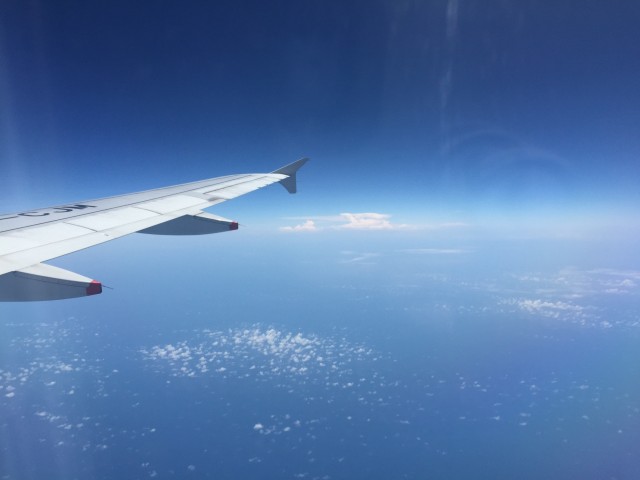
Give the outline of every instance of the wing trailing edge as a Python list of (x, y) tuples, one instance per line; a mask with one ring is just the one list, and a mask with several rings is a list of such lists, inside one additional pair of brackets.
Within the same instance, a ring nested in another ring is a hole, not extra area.
[(45, 264), (37, 264), (20, 270), (0, 275), (0, 301), (44, 301), (75, 298), (89, 296), (102, 293), (102, 284), (95, 280), (60, 268)]

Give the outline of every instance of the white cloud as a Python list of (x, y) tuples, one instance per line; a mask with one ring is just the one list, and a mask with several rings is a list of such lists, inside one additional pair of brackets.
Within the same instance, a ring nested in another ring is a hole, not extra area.
[(368, 264), (372, 264), (371, 259), (381, 255), (378, 253), (374, 253), (366, 252), (360, 253), (354, 252), (346, 251), (342, 254), (351, 256), (353, 257), (339, 262), (345, 264), (349, 263)]
[(390, 222), (391, 215), (387, 214), (372, 212), (356, 213), (346, 212), (338, 215), (295, 217), (289, 219), (305, 219), (303, 223), (293, 226), (280, 227), (280, 231), (291, 232), (317, 231), (324, 230), (352, 230), (383, 231), (425, 228), (416, 225), (400, 224)]
[(316, 226), (314, 221), (308, 218), (304, 223), (294, 226), (289, 226), (281, 227), (281, 231), (295, 232), (308, 231), (317, 231), (318, 229)]
[(341, 213), (340, 216), (348, 223), (337, 226), (337, 228), (356, 230), (392, 230), (405, 228), (409, 225), (399, 224), (392, 224), (389, 220), (391, 216), (387, 214), (373, 213)]
[[(205, 375), (221, 378), (266, 378), (270, 376), (313, 377), (320, 372), (327, 371), (342, 376), (348, 363), (371, 357), (373, 352), (358, 345), (353, 345), (342, 339), (326, 339), (318, 336), (256, 326), (225, 331), (203, 330), (195, 341), (181, 341), (139, 350), (144, 359), (166, 367), (173, 377), (194, 378)], [(326, 378), (323, 374), (317, 378)]]
[(576, 304), (560, 301), (553, 301), (538, 299), (512, 299), (503, 303), (510, 304), (514, 304), (520, 309), (530, 314), (549, 318), (578, 320), (582, 322), (588, 317), (587, 308)]
[(518, 301), (519, 307), (530, 312), (537, 312), (550, 310), (557, 311), (570, 311), (579, 312), (583, 310), (583, 308), (577, 305), (560, 301), (552, 302), (539, 299), (532, 300), (528, 299)]
[(413, 224), (395, 223), (391, 221), (392, 215), (384, 213), (372, 212), (345, 212), (338, 215), (315, 215), (300, 217), (287, 217), (287, 220), (296, 220), (304, 222), (297, 225), (280, 227), (280, 230), (286, 232), (323, 231), (329, 230), (338, 231), (384, 231), (407, 230), (439, 230), (466, 227), (470, 225), (460, 222), (449, 222), (422, 224)]
[(401, 250), (402, 253), (424, 255), (424, 254), (431, 255), (436, 255), (459, 254), (468, 253), (468, 250), (462, 249), (456, 249), (434, 248), (419, 248), (415, 249), (407, 249)]
[(567, 267), (552, 275), (528, 275), (515, 277), (522, 281), (535, 283), (540, 286), (538, 292), (543, 293), (561, 295), (565, 298), (578, 298), (601, 293), (614, 294), (634, 294), (640, 283), (640, 272), (629, 270), (598, 269), (594, 270), (582, 270), (572, 267)]
[(635, 280), (640, 281), (640, 271), (633, 270), (629, 270), (609, 269), (601, 268), (588, 271), (586, 273), (605, 276), (627, 277), (631, 281)]

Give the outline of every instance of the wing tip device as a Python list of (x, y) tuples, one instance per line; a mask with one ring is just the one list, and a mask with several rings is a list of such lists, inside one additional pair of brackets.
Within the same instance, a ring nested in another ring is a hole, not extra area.
[(297, 187), (296, 172), (310, 159), (304, 157), (271, 173), (285, 175), (288, 176), (280, 181), (280, 183), (289, 193), (293, 194), (297, 192)]

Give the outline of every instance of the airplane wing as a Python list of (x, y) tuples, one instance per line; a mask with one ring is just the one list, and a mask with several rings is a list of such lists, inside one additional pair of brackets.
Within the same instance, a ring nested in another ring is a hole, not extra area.
[(0, 216), (0, 301), (24, 301), (66, 299), (102, 293), (102, 283), (83, 276), (42, 262), (115, 239), (135, 232), (162, 235), (191, 235), (215, 233), (237, 229), (239, 223), (201, 211), (203, 209), (237, 197), (274, 183), (280, 183), (291, 193), (296, 193), (296, 171), (308, 160), (304, 158), (270, 173), (232, 175), (129, 194)]

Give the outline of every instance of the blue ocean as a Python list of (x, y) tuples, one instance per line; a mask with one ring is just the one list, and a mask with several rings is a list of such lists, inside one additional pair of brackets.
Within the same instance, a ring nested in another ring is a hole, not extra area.
[[(633, 479), (640, 467), (640, 428), (638, 271), (629, 268), (558, 265), (533, 244), (489, 245), (475, 249), (420, 248), (388, 238), (364, 252), (354, 250), (363, 239), (356, 236), (348, 249), (328, 239), (323, 248), (310, 249), (306, 238), (261, 246), (256, 238), (243, 240), (223, 256), (212, 255), (197, 262), (189, 255), (178, 255), (155, 267), (143, 257), (144, 241), (123, 242), (125, 250), (141, 249), (139, 259), (149, 270), (136, 292), (106, 291), (98, 303), (14, 304), (1, 322), (0, 391), (0, 478), (9, 479), (209, 478), (214, 479), (288, 478), (533, 479)], [(115, 265), (107, 274), (124, 287), (129, 287), (127, 267)], [(159, 280), (161, 271), (173, 271), (171, 279)]]

